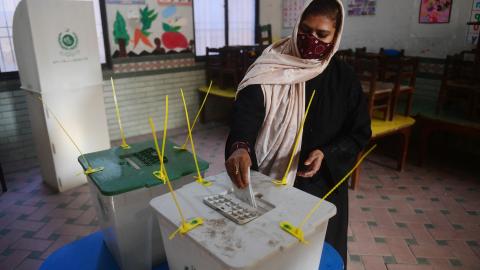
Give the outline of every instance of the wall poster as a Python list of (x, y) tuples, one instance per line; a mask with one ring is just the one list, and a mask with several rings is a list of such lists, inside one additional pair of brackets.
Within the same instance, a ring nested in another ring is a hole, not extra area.
[(376, 0), (349, 0), (347, 10), (347, 14), (350, 16), (360, 16), (375, 15), (376, 13)]
[(449, 23), (451, 14), (452, 2), (454, 0), (421, 0), (420, 4), (419, 19), (419, 23), (424, 24), (432, 24)]
[[(471, 25), (473, 26), (468, 26), (467, 39), (467, 43), (472, 45), (476, 45), (478, 41), (480, 30), (480, 25)], [(470, 22), (480, 22), (480, 0), (473, 0), (472, 10), (471, 11)]]

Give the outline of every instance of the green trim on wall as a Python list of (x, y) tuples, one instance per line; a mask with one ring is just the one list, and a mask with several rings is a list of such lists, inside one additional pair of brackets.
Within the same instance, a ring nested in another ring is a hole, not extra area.
[(195, 55), (192, 53), (173, 53), (171, 54), (156, 55), (140, 56), (136, 57), (114, 58), (113, 57), (112, 62), (115, 66), (115, 64), (134, 63), (143, 62), (154, 61), (169, 60), (176, 59), (195, 58)]
[(112, 70), (104, 70), (103, 73), (103, 80), (109, 80), (111, 76), (115, 78), (115, 79), (120, 78), (125, 78), (142, 76), (146, 76), (164, 74), (170, 73), (185, 72), (191, 71), (200, 70), (204, 69), (204, 64), (202, 63), (197, 63), (193, 66), (167, 69), (163, 69), (147, 71), (134, 72), (120, 73), (115, 73), (114, 74)]

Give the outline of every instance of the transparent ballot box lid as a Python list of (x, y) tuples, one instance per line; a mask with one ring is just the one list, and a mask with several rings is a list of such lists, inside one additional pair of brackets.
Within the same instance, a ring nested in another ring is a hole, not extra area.
[[(103, 167), (102, 171), (97, 172), (87, 175), (97, 187), (101, 194), (108, 196), (113, 196), (141, 188), (154, 186), (164, 183), (153, 175), (153, 172), (159, 171), (160, 167), (159, 160), (153, 140), (137, 143), (130, 144), (130, 149), (123, 149), (120, 147), (115, 147), (107, 150), (85, 154), (85, 157), (92, 168)], [(177, 145), (167, 139), (165, 149), (164, 164), (170, 180), (173, 181), (189, 174), (196, 174), (196, 168), (193, 155), (189, 151), (173, 148)], [(208, 169), (209, 165), (207, 162), (197, 157), (200, 171), (204, 171)], [(86, 170), (88, 166), (81, 155), (78, 159), (82, 167)]]

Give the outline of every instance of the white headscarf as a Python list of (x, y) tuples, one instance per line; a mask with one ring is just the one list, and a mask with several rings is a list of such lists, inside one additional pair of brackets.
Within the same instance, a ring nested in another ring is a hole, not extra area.
[[(250, 66), (245, 76), (239, 85), (237, 93), (249, 85), (260, 84), (264, 95), (265, 117), (256, 141), (255, 150), (260, 172), (278, 180), (282, 179), (292, 153), (296, 135), (305, 112), (305, 82), (319, 75), (325, 70), (334, 54), (338, 50), (343, 30), (343, 24), (344, 12), (342, 2), (337, 0), (341, 8), (342, 20), (338, 27), (334, 47), (326, 59), (321, 61), (317, 60), (301, 59), (297, 44), (297, 36), (303, 13), (313, 0), (307, 2), (295, 26), (291, 37), (283, 39), (266, 48), (262, 55)], [(293, 186), (297, 171), (300, 149), (298, 146), (291, 168), (287, 176), (288, 184)], [(299, 147), (301, 143), (302, 134), (299, 134)]]

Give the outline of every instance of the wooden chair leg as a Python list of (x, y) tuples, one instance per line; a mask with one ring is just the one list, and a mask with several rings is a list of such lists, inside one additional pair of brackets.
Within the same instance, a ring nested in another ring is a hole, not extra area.
[(435, 113), (438, 114), (439, 114), (442, 109), (446, 99), (446, 86), (442, 86), (439, 91), (439, 94), (436, 106)]
[(407, 93), (407, 104), (405, 110), (405, 116), (410, 116), (411, 114), (412, 107), (413, 101), (413, 91), (411, 91)]
[(389, 116), (389, 108), (387, 107), (383, 109), (384, 117), (383, 116), (383, 121), (387, 121)]
[(428, 150), (428, 143), (431, 132), (431, 129), (424, 124), (425, 123), (420, 123), (420, 142), (419, 140), (420, 147), (419, 151), (420, 151), (418, 162), (418, 166), (422, 166), (424, 163), (426, 159)]
[(408, 152), (409, 141), (410, 137), (411, 129), (409, 126), (408, 128), (404, 129), (404, 131), (400, 133), (401, 137), (400, 149), (400, 153), (397, 164), (397, 170), (399, 171), (403, 171), (405, 165)]
[(351, 182), (350, 187), (352, 190), (356, 190), (357, 187), (359, 182), (360, 171), (360, 167), (356, 169), (353, 173), (351, 177)]
[(392, 121), (394, 117), (396, 109), (396, 104), (398, 99), (397, 94), (393, 94), (391, 101), (390, 110), (390, 116), (389, 114), (390, 121)]

